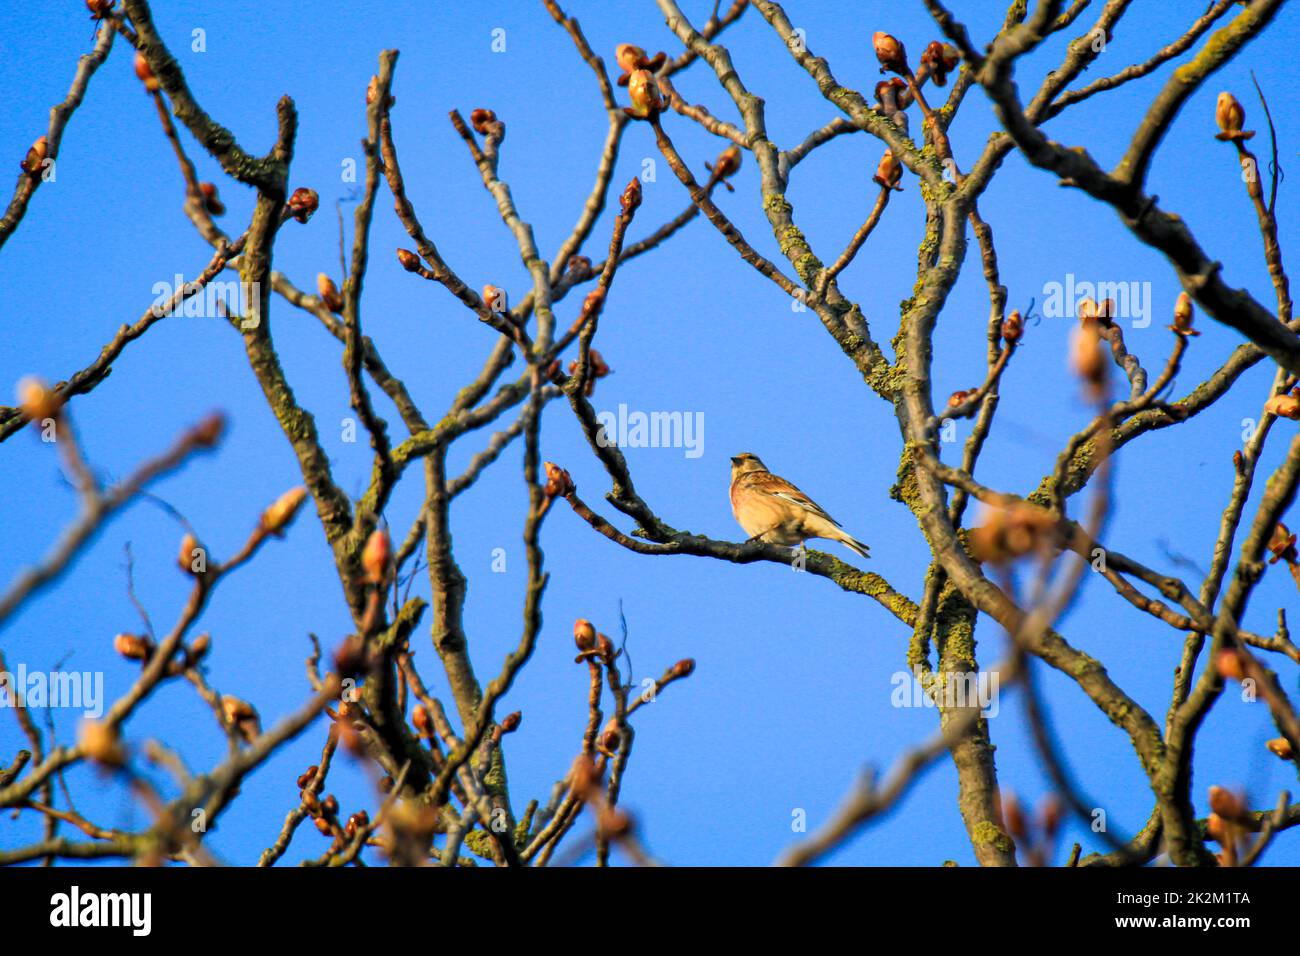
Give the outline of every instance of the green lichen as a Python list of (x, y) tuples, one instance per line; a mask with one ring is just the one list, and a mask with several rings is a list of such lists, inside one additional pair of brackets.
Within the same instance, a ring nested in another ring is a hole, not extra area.
[(991, 821), (980, 821), (972, 830), (971, 835), (972, 843), (977, 846), (991, 845), (1003, 853), (1012, 853), (1015, 849), (1014, 841)]
[(479, 857), (488, 860), (494, 860), (495, 844), (492, 834), (484, 830), (474, 830), (465, 836), (463, 842), (466, 847)]

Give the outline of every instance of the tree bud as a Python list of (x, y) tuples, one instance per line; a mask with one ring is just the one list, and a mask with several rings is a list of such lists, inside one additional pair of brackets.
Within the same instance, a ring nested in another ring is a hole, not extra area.
[(205, 210), (212, 216), (221, 216), (226, 212), (226, 208), (219, 197), (216, 185), (210, 182), (200, 182), (199, 190)]
[(121, 767), (125, 762), (125, 751), (121, 744), (119, 732), (116, 726), (101, 721), (85, 720), (80, 725), (78, 736), (78, 746), (90, 760), (105, 767)]
[(546, 497), (553, 498), (557, 496), (566, 497), (575, 492), (576, 488), (568, 472), (559, 466), (551, 462), (543, 462), (547, 480), (544, 490)]
[(1023, 335), (1024, 327), (1023, 319), (1019, 310), (1014, 310), (1004, 318), (1001, 324), (1000, 330), (1003, 341), (1008, 345), (1015, 345), (1020, 341)]
[(573, 631), (575, 643), (580, 652), (586, 652), (594, 650), (596, 646), (596, 632), (591, 622), (586, 619), (579, 618), (575, 622)]
[(45, 381), (36, 377), (28, 376), (18, 382), (17, 395), (20, 409), (29, 420), (39, 424), (48, 419), (57, 418), (63, 401)]
[(664, 104), (657, 80), (647, 69), (637, 69), (629, 75), (628, 88), (632, 114), (643, 118), (655, 116), (663, 110)]
[(1284, 737), (1267, 740), (1266, 745), (1268, 750), (1280, 758), (1287, 760), (1292, 759), (1294, 752), (1290, 742)]
[(115, 636), (113, 645), (116, 652), (128, 660), (147, 661), (154, 651), (153, 642), (145, 635), (139, 635), (127, 633), (120, 633)]
[(269, 507), (262, 514), (260, 524), (263, 531), (269, 534), (282, 535), (284, 530), (293, 519), (307, 496), (307, 492), (305, 488), (298, 486), (284, 493)]
[(317, 279), (318, 293), (322, 302), (328, 310), (334, 313), (341, 313), (344, 305), (343, 299), (336, 285), (326, 273), (319, 273)]
[(368, 538), (361, 557), (361, 561), (368, 583), (380, 585), (387, 579), (392, 558), (390, 537), (386, 530), (380, 528), (373, 531)]
[(302, 223), (306, 223), (319, 207), (319, 197), (315, 190), (303, 186), (294, 190), (287, 203), (287, 208), (291, 217)]
[(155, 92), (160, 89), (160, 85), (147, 60), (142, 52), (137, 52), (134, 61), (134, 69), (137, 76), (144, 84), (147, 92)]
[(1254, 137), (1254, 131), (1243, 131), (1244, 119), (1244, 109), (1238, 100), (1230, 93), (1225, 91), (1220, 93), (1217, 100), (1215, 117), (1220, 130), (1216, 138), (1223, 141), (1245, 140)]
[(904, 45), (894, 37), (886, 33), (877, 31), (873, 34), (872, 41), (875, 53), (882, 67), (882, 72), (887, 71), (898, 73), (904, 76), (908, 71)]

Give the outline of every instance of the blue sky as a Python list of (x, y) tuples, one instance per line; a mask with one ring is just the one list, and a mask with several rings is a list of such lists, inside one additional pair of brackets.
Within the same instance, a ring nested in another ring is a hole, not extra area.
[[(935, 711), (890, 706), (891, 677), (904, 668), (909, 631), (870, 601), (783, 566), (637, 556), (618, 548), (560, 507), (543, 529), (550, 580), (539, 649), (502, 704), (525, 718), (505, 746), (515, 807), (546, 795), (577, 753), (586, 716), (586, 669), (574, 665), (570, 626), (579, 615), (617, 635), (621, 605), (638, 679), (689, 655), (699, 668), (642, 712), (624, 795), (653, 854), (675, 864), (766, 864), (793, 840), (792, 813), (824, 821), (868, 765), (885, 771), (897, 754), (935, 732)], [(231, 0), (217, 8), (159, 1), (153, 13), (202, 105), (257, 154), (273, 142), (276, 98), (291, 94), (301, 117), (291, 184), (317, 188), (322, 210), (305, 228), (290, 223), (275, 246), (275, 267), (307, 289), (320, 270), (338, 277), (337, 199), (352, 222), (344, 162), (361, 159), (365, 88), (382, 48), (399, 47), (393, 124), (409, 195), (447, 260), (474, 288), (491, 281), (519, 298), (528, 288), (516, 249), (446, 113), (489, 106), (508, 124), (500, 170), (548, 259), (569, 232), (590, 189), (606, 123), (592, 74), (539, 3), (317, 5)], [(728, 456), (750, 450), (802, 487), (872, 548), (871, 568), (917, 599), (928, 552), (911, 513), (888, 498), (901, 447), (891, 408), (868, 390), (811, 313), (799, 313), (700, 219), (660, 250), (621, 269), (596, 342), (615, 374), (598, 384), (596, 408), (702, 413), (704, 451), (629, 449), (640, 492), (669, 524), (723, 539), (743, 538), (727, 507)], [(135, 321), (154, 298), (153, 284), (200, 270), (211, 254), (182, 213), (183, 184), (154, 112), (119, 42), (66, 132), (57, 170), (0, 256), (0, 299), (10, 317), (0, 349), (0, 384), (34, 373), (55, 381), (90, 363), (122, 323)], [(214, 406), (230, 415), (226, 442), (153, 490), (187, 516), (218, 557), (234, 552), (265, 506), (299, 479), (295, 462), (249, 371), (239, 338), (215, 318), (166, 319), (125, 352), (107, 381), (71, 406), (91, 462), (106, 476), (121, 476)], [(1285, 9), (1264, 36), (1188, 101), (1152, 167), (1150, 189), (1184, 218), (1230, 282), (1273, 302), (1256, 223), (1230, 147), (1213, 139), (1215, 96), (1235, 91), (1262, 152), (1267, 141), (1250, 70), (1267, 93), (1289, 167), (1300, 102), (1291, 74), (1297, 14)], [(308, 631), (336, 645), (350, 627), (321, 527), (308, 515), (218, 589), (199, 627), (212, 633), (211, 683), (255, 703), (268, 724), (304, 699)], [(164, 509), (144, 500), (114, 520), (62, 581), (7, 624), (0, 641), (10, 665), (102, 671), (110, 698), (129, 687), (135, 668), (112, 652), (113, 634), (141, 627), (126, 591), (124, 546), (133, 550), (137, 593), (160, 630), (176, 620), (188, 588), (173, 562), (182, 529)], [(1168, 354), (1176, 278), (1160, 256), (1134, 242), (1113, 214), (1011, 155), (982, 202), (1014, 308), (1066, 279), (1150, 283), (1152, 324), (1126, 330), (1128, 345), (1154, 374)], [(1120, 454), (1109, 545), (1194, 583), (1207, 565), (1245, 419), (1258, 417), (1272, 374), (1262, 363), (1224, 400), (1188, 425), (1143, 437)], [(364, 328), (431, 417), (477, 372), (492, 335), (442, 289), (402, 273), (390, 250), (409, 241), (380, 191), (363, 303)], [(521, 449), (514, 447), (458, 502), (452, 523), (458, 559), (471, 582), (465, 620), (479, 677), (486, 681), (518, 639), (523, 585)], [(984, 483), (1022, 494), (1033, 489), (1088, 413), (1063, 363), (1071, 322), (1032, 324), (1002, 383), (1002, 407), (977, 472)], [(40, 31), (2, 22), (0, 152), (16, 165), (64, 93), (92, 31), (80, 3), (64, 0), (45, 9)], [(1093, 578), (1062, 628), (1162, 723), (1182, 640)], [(1148, 787), (1126, 738), (1067, 680), (1039, 671), (1063, 751), (1090, 799), (1120, 832), (1135, 833), (1151, 808)], [(350, 412), (337, 342), (311, 317), (274, 300), (271, 321), (284, 367), (301, 403), (313, 410), (342, 488), (357, 495), (370, 476), (369, 450), (342, 441), (339, 424)], [(49, 446), (24, 433), (0, 446), (0, 582), (40, 555), (76, 510)], [(859, 134), (828, 144), (796, 169), (788, 196), (815, 252), (831, 261), (870, 210), (880, 143)], [(939, 764), (891, 815), (830, 858), (837, 864), (972, 864), (950, 766)], [(938, 34), (920, 4), (790, 2), (787, 13), (844, 84), (866, 91), (879, 77), (869, 35), (888, 29), (917, 53)], [(1275, 734), (1265, 708), (1225, 694), (1200, 733), (1193, 790), (1202, 813), (1209, 784), (1244, 787), (1261, 807), (1293, 780), (1262, 744)], [(741, 76), (767, 103), (769, 136), (787, 148), (836, 114), (753, 10), (726, 37)], [(913, 176), (840, 284), (887, 342), (912, 284), (924, 212)], [(294, 779), (320, 755), (323, 721), (251, 777), (209, 841), (225, 860), (252, 863), (298, 797)], [(943, 311), (934, 345), (937, 398), (984, 378), (986, 290), (975, 251)], [(1167, 71), (1076, 106), (1048, 126), (1051, 135), (1113, 164)], [(225, 744), (206, 707), (183, 681), (164, 687), (128, 725), (128, 740), (168, 739), (196, 770), (220, 761)], [(606, 60), (620, 42), (680, 52), (653, 3), (567, 3)], [(1175, 37), (1203, 4), (1137, 4), (1084, 81), (1145, 58)], [(615, 183), (658, 161), (630, 236), (643, 236), (689, 203), (642, 123), (626, 133)], [(1030, 747), (1021, 706), (1010, 696), (991, 725), (1002, 785), (1032, 805), (1051, 789)], [(568, 409), (556, 402), (545, 415), (542, 455), (567, 467), (593, 507), (609, 486)], [(107, 826), (142, 826), (147, 818), (124, 789), (78, 767), (68, 775), (83, 809)], [(779, 261), (749, 160), (718, 203), (762, 252)], [(1202, 316), (1174, 390), (1182, 395), (1218, 366), (1240, 339)], [(976, 158), (995, 122), (984, 96), (973, 90), (950, 134), (963, 169)], [(1279, 565), (1256, 588), (1246, 625), (1271, 634), (1278, 606), (1295, 606), (1295, 585)], [(233, 233), (250, 216), (253, 197), (186, 138), (202, 178), (219, 182)], [(730, 120), (736, 113), (709, 69), (699, 63), (676, 80), (682, 94)], [(698, 176), (725, 144), (673, 115), (665, 124)], [(347, 813), (376, 803), (361, 768), (341, 758), (328, 784)], [(1034, 87), (1063, 54), (1060, 39), (1020, 65), (1021, 90)], [(977, 39), (992, 35), (1000, 4), (953, 3)], [(386, 515), (402, 534), (421, 503), (416, 471)], [(0, 849), (34, 840), (39, 824), (33, 813), (0, 827)], [(413, 642), (425, 681), (442, 686), (425, 621)], [(1284, 256), (1295, 231), (1290, 182), (1277, 201)], [(985, 618), (977, 635), (985, 664), (1000, 657), (1004, 638)], [(0, 714), (0, 763), (25, 743), (10, 715)], [(320, 854), (326, 840), (302, 827), (287, 858)], [(1267, 862), (1300, 864), (1300, 840), (1283, 835)], [(1294, 425), (1281, 422), (1263, 462), (1275, 466)], [(455, 470), (489, 439), (486, 431), (457, 444)], [(605, 214), (586, 251), (602, 257), (613, 216)], [(72, 737), (76, 714), (53, 712), (61, 741)], [(682, 8), (700, 25), (712, 4), (695, 0)], [(507, 572), (491, 573), (493, 549), (506, 548)], [(1291, 691), (1297, 668), (1270, 659)], [(206, 52), (189, 50), (193, 29), (205, 30)], [(566, 325), (581, 300), (573, 296), (558, 312)]]

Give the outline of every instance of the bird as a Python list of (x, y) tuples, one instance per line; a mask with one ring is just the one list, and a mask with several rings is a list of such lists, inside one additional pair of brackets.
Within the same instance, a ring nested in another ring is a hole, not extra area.
[(793, 547), (810, 538), (820, 538), (838, 541), (866, 559), (870, 557), (868, 546), (851, 536), (822, 508), (792, 483), (772, 473), (755, 454), (742, 453), (731, 458), (730, 499), (734, 516), (751, 541), (756, 540)]

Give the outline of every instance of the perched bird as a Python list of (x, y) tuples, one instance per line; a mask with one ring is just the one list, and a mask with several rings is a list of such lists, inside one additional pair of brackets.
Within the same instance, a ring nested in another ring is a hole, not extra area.
[(820, 538), (838, 541), (865, 558), (870, 558), (868, 547), (845, 532), (831, 516), (792, 483), (770, 472), (758, 457), (749, 452), (732, 457), (730, 496), (733, 514), (750, 539), (792, 547), (810, 538)]

